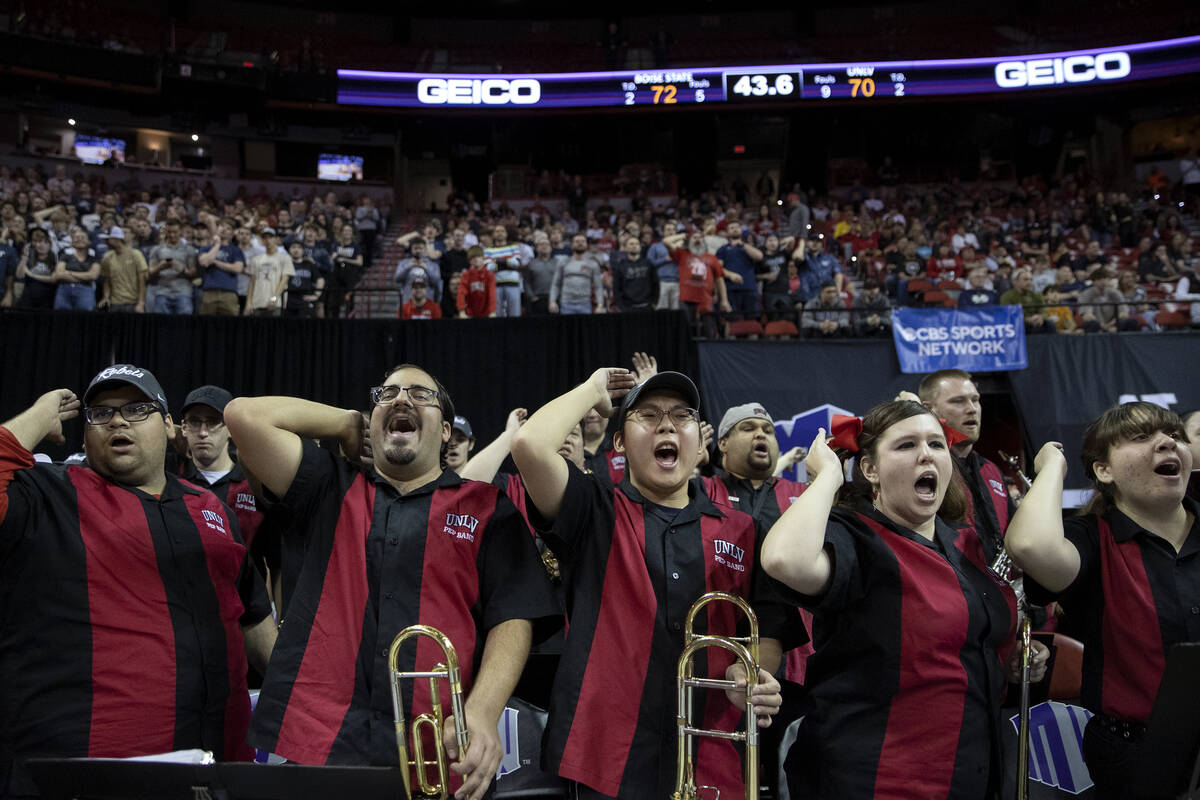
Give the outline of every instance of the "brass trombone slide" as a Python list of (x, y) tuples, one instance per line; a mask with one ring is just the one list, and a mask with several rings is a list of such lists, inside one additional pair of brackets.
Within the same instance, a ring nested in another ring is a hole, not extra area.
[(1021, 668), (1020, 703), (1018, 725), (1018, 743), (1016, 789), (1016, 800), (1027, 800), (1029, 787), (1028, 770), (1029, 766), (1030, 690), (1030, 676), (1032, 660), (1032, 639), (1030, 618), (1026, 616), (1022, 619), (1019, 631), (1018, 642), (1021, 648)]
[[(389, 649), (388, 662), (398, 754), (403, 777), (406, 800), (427, 799), (447, 800), (449, 796), (447, 756), (443, 739), (445, 715), (442, 708), (439, 681), (448, 680), (455, 732), (460, 760), (466, 752), (468, 746), (460, 672), (455, 649), (448, 636), (430, 626), (418, 624), (403, 629), (393, 640)], [(444, 661), (427, 671), (398, 671), (399, 648), (409, 639), (421, 636), (431, 638), (442, 650)], [(410, 730), (406, 729), (401, 686), (401, 680), (428, 678), (430, 683), (431, 710), (414, 718)], [(421, 734), (423, 728), (428, 728), (434, 740), (435, 753), (433, 759), (426, 759)], [(416, 771), (419, 791), (413, 795), (410, 773)], [(413, 758), (409, 757), (407, 742), (411, 731)], [(430, 767), (436, 768), (436, 781), (430, 779)]]
[[(759, 795), (758, 756), (758, 732), (751, 694), (757, 684), (759, 659), (759, 635), (756, 615), (747, 602), (736, 595), (722, 592), (709, 592), (699, 598), (689, 611), (685, 626), (685, 646), (677, 664), (677, 778), (672, 800), (699, 800), (699, 790), (712, 787), (696, 785), (695, 737), (711, 737), (744, 742), (744, 778), (747, 800), (757, 800)], [(732, 732), (694, 727), (691, 722), (693, 707), (693, 690), (697, 688), (729, 690), (738, 688), (735, 681), (698, 677), (693, 672), (694, 658), (700, 651), (714, 647), (728, 650), (742, 665), (746, 674), (745, 697), (745, 730)], [(728, 637), (695, 634), (693, 630), (695, 618), (703, 607), (714, 601), (733, 603), (749, 620), (749, 635), (745, 637)]]

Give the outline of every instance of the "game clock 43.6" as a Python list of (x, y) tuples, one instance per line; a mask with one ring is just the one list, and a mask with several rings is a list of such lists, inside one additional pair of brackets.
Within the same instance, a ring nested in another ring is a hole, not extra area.
[(737, 72), (725, 71), (723, 77), (724, 81), (725, 97), (729, 102), (754, 101), (759, 102), (776, 98), (793, 100), (799, 98), (802, 81), (802, 74), (798, 72)]

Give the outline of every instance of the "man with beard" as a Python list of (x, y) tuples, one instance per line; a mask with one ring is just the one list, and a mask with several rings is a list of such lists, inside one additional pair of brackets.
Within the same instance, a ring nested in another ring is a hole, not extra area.
[(572, 255), (560, 263), (555, 271), (551, 286), (548, 306), (550, 313), (575, 314), (604, 313), (604, 293), (602, 281), (603, 270), (599, 262), (588, 251), (588, 238), (582, 233), (572, 237)]
[[(443, 447), (450, 440), (455, 409), (445, 388), (427, 371), (407, 363), (387, 371), (382, 384), (369, 390), (372, 407), (368, 425), (373, 470), (359, 464), (364, 437), (360, 412), (287, 397), (237, 398), (226, 407), (225, 418), (244, 463), (300, 522), (286, 533), (304, 553), (303, 569), (289, 605), (289, 616), (259, 699), (250, 737), (258, 746), (299, 763), (396, 765), (397, 749), (388, 676), (389, 645), (400, 631), (418, 622), (444, 633), (456, 647), (465, 695), (464, 720), (469, 746), (460, 753), (452, 719), (447, 720), (444, 740), (451, 763), (450, 789), (464, 800), (479, 800), (490, 788), (502, 755), (496, 724), (534, 641), (534, 622), (554, 624), (557, 607), (528, 531), (510, 500), (492, 485), (465, 480), (439, 464)], [(400, 650), (400, 671), (429, 670), (442, 658), (440, 649), (423, 642)], [(428, 681), (405, 682), (403, 705), (411, 719), (431, 709)], [(336, 439), (349, 460), (317, 446), (314, 439)]]
[[(705, 487), (710, 497), (715, 501), (750, 514), (767, 531), (806, 488), (807, 484), (776, 477), (780, 452), (772, 418), (761, 404), (752, 402), (728, 409), (720, 421), (717, 432), (717, 446), (722, 456), (723, 475), (704, 479)], [(798, 454), (793, 451), (788, 454), (793, 459)]]
[(43, 394), (32, 406), (0, 427), (0, 583), (5, 587), (4, 617), (0, 624), (0, 673), (6, 700), (0, 707), (0, 797), (37, 795), (22, 761), (31, 757), (127, 757), (191, 748), (211, 750), (221, 759), (250, 760), (254, 756), (245, 739), (251, 709), (246, 687), (247, 660), (263, 671), (276, 635), (263, 583), (246, 558), (236, 519), (214, 494), (168, 475), (164, 467), (167, 444), (174, 430), (164, 392), (150, 371), (126, 363), (101, 370), (83, 395), (85, 466), (36, 465), (31, 451), (43, 440), (63, 442), (63, 422), (80, 415), (81, 401), (65, 388)]
[(659, 292), (657, 271), (648, 259), (642, 255), (641, 241), (635, 236), (627, 236), (620, 253), (615, 254), (611, 260), (614, 304), (619, 312), (651, 310), (655, 305)]
[(920, 402), (952, 428), (964, 434), (967, 438), (951, 447), (957, 471), (967, 486), (967, 519), (973, 523), (990, 564), (1001, 548), (1014, 507), (1004, 485), (1004, 475), (998, 466), (975, 451), (981, 430), (981, 411), (980, 396), (970, 373), (955, 368), (931, 373), (922, 379), (918, 391)]

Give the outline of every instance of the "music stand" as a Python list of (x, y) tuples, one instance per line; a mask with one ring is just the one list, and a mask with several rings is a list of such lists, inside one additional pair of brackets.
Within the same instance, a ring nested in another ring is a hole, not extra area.
[(404, 793), (400, 768), (378, 767), (336, 767), (287, 765), (269, 766), (256, 764), (228, 762), (207, 765), (139, 762), (114, 759), (83, 759), (40, 758), (27, 760), (26, 765), (46, 800), (115, 800), (119, 798), (135, 800), (326, 800), (330, 797), (353, 797), (357, 800), (395, 800)]
[(1195, 686), (1200, 671), (1200, 643), (1181, 643), (1172, 647), (1167, 656), (1163, 678), (1139, 749), (1141, 754), (1135, 786), (1150, 795), (1175, 796), (1186, 786), (1185, 800), (1200, 800), (1197, 784), (1200, 770), (1200, 693)]

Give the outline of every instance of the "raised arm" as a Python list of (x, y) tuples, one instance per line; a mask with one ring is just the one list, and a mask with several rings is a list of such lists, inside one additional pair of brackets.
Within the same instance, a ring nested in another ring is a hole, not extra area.
[(512, 442), (512, 456), (524, 481), (528, 494), (543, 517), (548, 520), (556, 519), (567, 484), (569, 466), (557, 452), (570, 430), (594, 407), (605, 419), (614, 413), (614, 401), (619, 401), (634, 385), (633, 373), (623, 368), (602, 368), (595, 371), (587, 381), (551, 401), (536, 412), (514, 436)]
[(809, 486), (778, 520), (768, 533), (763, 543), (761, 556), (764, 572), (800, 593), (811, 596), (821, 595), (828, 586), (832, 573), (830, 558), (824, 547), (826, 529), (830, 512), (843, 481), (842, 463), (826, 442), (826, 432), (821, 428), (809, 449), (806, 464), (810, 477)]
[(512, 439), (529, 415), (525, 408), (512, 409), (507, 418), (505, 430), (493, 441), (473, 456), (458, 472), (464, 479), (489, 482), (493, 479), (510, 451)]
[(69, 389), (58, 389), (43, 394), (31, 407), (5, 422), (2, 427), (6, 428), (26, 450), (32, 451), (43, 440), (58, 443), (63, 443), (62, 422), (78, 416), (81, 403), (79, 398)]
[(1046, 589), (1052, 592), (1062, 591), (1074, 581), (1080, 569), (1080, 556), (1075, 546), (1065, 538), (1061, 511), (1064, 479), (1067, 471), (1067, 464), (1059, 442), (1050, 442), (1043, 446), (1035, 460), (1036, 479), (1019, 506), (1005, 534), (1005, 548), (1017, 565)]
[(361, 414), (357, 411), (336, 408), (297, 398), (264, 396), (235, 398), (225, 409), (224, 420), (238, 449), (239, 460), (276, 496), (283, 497), (291, 486), (299, 468), (302, 455), (302, 439), (337, 438), (346, 453), (358, 453), (362, 442)]

